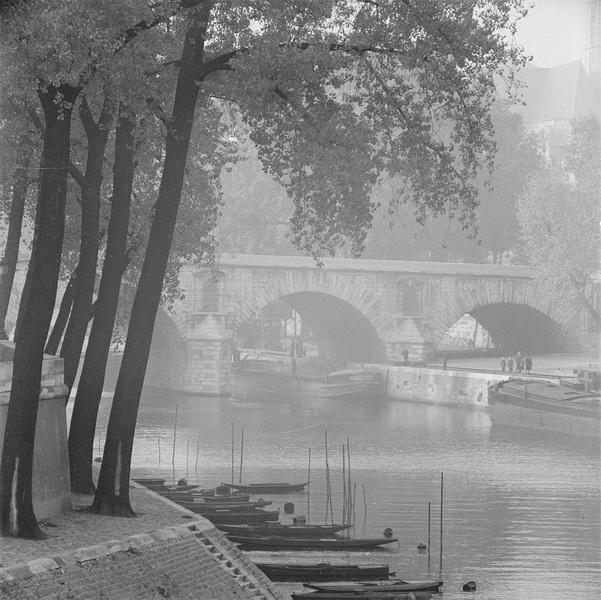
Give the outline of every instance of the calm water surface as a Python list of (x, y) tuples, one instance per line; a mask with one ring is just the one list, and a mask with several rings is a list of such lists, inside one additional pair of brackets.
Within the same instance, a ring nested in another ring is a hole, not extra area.
[[(307, 481), (309, 447), (311, 451), (310, 519), (314, 524), (325, 521), (325, 463), (324, 430), (328, 431), (330, 468), (335, 521), (340, 522), (342, 510), (342, 444), (350, 438), (352, 475), (357, 487), (355, 536), (380, 537), (384, 528), (391, 527), (401, 542), (390, 549), (369, 553), (303, 553), (311, 561), (349, 558), (356, 562), (388, 562), (398, 576), (412, 578), (437, 577), (439, 565), (440, 472), (444, 472), (443, 561), (444, 599), (466, 598), (460, 587), (471, 578), (478, 583), (478, 592), (468, 595), (475, 600), (601, 598), (600, 458), (599, 447), (579, 440), (491, 428), (487, 412), (429, 406), (381, 399), (371, 402), (305, 399), (254, 402), (189, 397), (146, 391), (141, 405), (132, 468), (137, 475), (159, 474), (169, 479), (183, 477), (209, 488), (232, 477), (231, 430), (233, 422), (236, 432), (235, 479), (239, 477), (240, 429), (244, 427), (243, 481)], [(307, 494), (273, 497), (275, 507), (294, 501), (297, 514), (307, 514)], [(427, 540), (427, 502), (431, 502), (431, 556), (417, 552), (417, 543)], [(103, 443), (110, 400), (103, 402), (99, 428)], [(252, 553), (254, 558), (284, 560), (289, 553)], [(177, 423), (174, 459), (172, 442), (177, 408)]]

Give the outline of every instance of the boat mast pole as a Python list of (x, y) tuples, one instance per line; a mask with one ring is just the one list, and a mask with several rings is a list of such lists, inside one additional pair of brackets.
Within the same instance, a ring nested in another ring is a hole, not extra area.
[(431, 550), (430, 548), (431, 544), (431, 503), (429, 500), (428, 505), (428, 535), (427, 540), (428, 562), (428, 572), (430, 572)]
[(310, 523), (310, 487), (311, 465), (311, 449), (309, 446), (308, 457), (308, 469), (307, 482), (308, 480), (307, 489), (307, 518), (309, 525)]
[(241, 438), (240, 459), (239, 480), (239, 484), (242, 484), (242, 476), (243, 460), (244, 438), (244, 427), (242, 427), (241, 430)]
[(172, 459), (172, 466), (174, 474), (174, 480), (175, 478), (175, 459), (176, 437), (177, 426), (178, 414), (178, 406), (177, 404), (175, 408), (174, 427), (173, 436)]
[(234, 431), (234, 424), (232, 421), (231, 432), (231, 480), (232, 486), (234, 483), (234, 475), (235, 469), (234, 462), (235, 464), (234, 455), (235, 448)]
[(347, 500), (346, 479), (346, 449), (344, 443), (342, 446), (342, 467), (343, 489), (343, 495), (342, 518), (342, 525), (346, 524), (346, 520), (347, 508), (346, 504)]
[(442, 580), (443, 551), (443, 472), (441, 472), (440, 489), (440, 546), (439, 569), (439, 580)]
[(331, 492), (329, 472), (328, 451), (328, 443), (327, 430), (325, 430), (325, 444), (326, 482), (326, 507), (325, 522), (327, 525), (328, 519), (328, 511), (331, 501)]
[(354, 501), (353, 497), (351, 473), (350, 441), (347, 436), (347, 479), (348, 477), (347, 486), (347, 491), (348, 497), (346, 505), (348, 514), (347, 523), (350, 524), (354, 520), (352, 516), (353, 514), (353, 505)]

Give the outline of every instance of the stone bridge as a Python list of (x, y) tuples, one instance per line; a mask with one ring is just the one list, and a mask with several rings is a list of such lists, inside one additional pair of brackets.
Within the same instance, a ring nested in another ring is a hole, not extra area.
[[(169, 311), (160, 309), (156, 319), (151, 356), (147, 372), (147, 383), (191, 392), (220, 394), (227, 391), (230, 378), (232, 342), (246, 323), (257, 318), (259, 312), (276, 300), (281, 300), (295, 310), (309, 327), (321, 353), (354, 362), (380, 362), (401, 360), (403, 350), (408, 350), (411, 360), (427, 359), (453, 324), (464, 314), (469, 313), (490, 333), (495, 345), (507, 353), (544, 353), (576, 348), (581, 315), (577, 309), (563, 312), (537, 289), (532, 268), (523, 266), (327, 258), (319, 268), (312, 259), (303, 256), (219, 255), (212, 269), (191, 264), (183, 265), (180, 277), (184, 298)], [(27, 261), (20, 261), (7, 322), (14, 322)]]
[(180, 277), (185, 297), (169, 314), (162, 312), (157, 318), (151, 361), (148, 371), (150, 381), (165, 386), (206, 393), (222, 393), (227, 387), (231, 354), (231, 343), (245, 323), (257, 318), (259, 311), (279, 299), (295, 310), (309, 327), (320, 348), (340, 359), (357, 362), (399, 361), (406, 348), (412, 360), (427, 359), (452, 325), (465, 313), (472, 315), (490, 333), (495, 345), (505, 352), (541, 353), (573, 349), (579, 314), (575, 311), (563, 311), (538, 292), (531, 267), (505, 265), (345, 259), (325, 259), (323, 267), (318, 267), (312, 259), (303, 257), (231, 254), (218, 256), (213, 269), (185, 264)]

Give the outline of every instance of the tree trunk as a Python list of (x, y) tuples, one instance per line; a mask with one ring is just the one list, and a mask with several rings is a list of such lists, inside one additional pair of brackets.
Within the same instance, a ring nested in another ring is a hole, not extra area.
[(84, 95), (80, 109), (80, 116), (88, 141), (88, 147), (81, 201), (81, 234), (78, 273), (73, 290), (73, 304), (61, 351), (65, 367), (65, 384), (71, 389), (76, 376), (86, 332), (89, 321), (96, 277), (99, 243), (99, 216), (104, 154), (114, 113), (114, 104), (106, 95), (98, 123), (95, 123), (89, 106)]
[(80, 493), (94, 493), (95, 489), (92, 477), (92, 460), (94, 436), (98, 409), (103, 386), (107, 360), (118, 302), (122, 275), (127, 262), (126, 249), (129, 224), (131, 194), (135, 167), (134, 160), (135, 148), (134, 141), (135, 119), (121, 106), (115, 137), (115, 150), (113, 172), (113, 190), (105, 259), (102, 272), (91, 331), (75, 399), (69, 434), (69, 451), (72, 491)]
[(147, 248), (133, 305), (123, 357), (113, 400), (98, 485), (91, 510), (98, 513), (134, 516), (129, 499), (130, 464), (138, 409), (153, 332), (155, 318), (160, 301), (162, 286), (180, 201), (186, 162), (198, 91), (203, 72), (204, 40), (210, 8), (204, 6), (193, 10), (190, 14), (177, 81), (172, 115), (168, 123), (164, 166)]
[[(14, 351), (12, 384), (8, 409), (0, 472), (0, 527), (2, 535), (25, 537), (41, 537), (33, 509), (32, 496), (32, 475), (34, 444), (41, 379), (43, 352), (55, 302), (62, 248), (70, 145), (70, 134), (72, 106), (80, 90), (64, 84), (57, 87), (50, 85), (38, 93), (46, 118), (46, 129), (44, 134), (34, 241), (30, 263), (30, 293), (22, 297), (22, 322)], [(56, 102), (57, 96), (61, 98), (60, 104)]]
[(69, 279), (69, 280), (62, 297), (58, 313), (47, 342), (45, 349), (46, 354), (56, 355), (67, 323), (73, 302), (74, 290), (74, 286), (77, 275), (77, 266)]
[(9, 339), (5, 329), (5, 322), (8, 310), (17, 263), (25, 203), (29, 184), (28, 172), (32, 154), (31, 142), (26, 134), (19, 139), (18, 150), (19, 154), (16, 165), (13, 179), (12, 198), (9, 216), (8, 229), (3, 258), (0, 283), (0, 339)]

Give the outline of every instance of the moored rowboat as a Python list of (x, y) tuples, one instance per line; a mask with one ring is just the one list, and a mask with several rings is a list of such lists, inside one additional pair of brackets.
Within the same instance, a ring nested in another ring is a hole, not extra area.
[(233, 503), (225, 505), (217, 504), (206, 504), (202, 502), (188, 501), (178, 501), (177, 503), (195, 512), (204, 513), (217, 513), (222, 514), (244, 512), (252, 511), (272, 504), (272, 501), (261, 501), (241, 503), (235, 504)]
[(356, 593), (375, 592), (406, 592), (425, 591), (438, 592), (443, 582), (436, 580), (419, 580), (410, 581), (395, 579), (396, 580), (374, 581), (358, 581), (336, 582), (312, 583), (304, 583), (305, 587), (321, 592), (352, 592)]
[(362, 551), (375, 549), (387, 544), (397, 542), (398, 538), (369, 538), (357, 539), (335, 538), (316, 539), (310, 538), (295, 538), (275, 536), (264, 537), (260, 536), (240, 536), (231, 534), (227, 536), (231, 541), (239, 544), (242, 549), (250, 550), (269, 549), (294, 550), (302, 549), (313, 550), (311, 549), (344, 550), (357, 550)]
[(290, 596), (294, 600), (430, 600), (432, 596), (432, 592), (425, 591), (421, 592), (367, 592), (363, 593), (349, 592), (321, 592), (315, 591), (308, 593), (294, 593)]
[(256, 565), (267, 577), (273, 581), (325, 581), (358, 579), (362, 580), (373, 579), (386, 579), (390, 576), (389, 566), (385, 564), (342, 564), (320, 563), (303, 564), (285, 563), (256, 563)]
[(284, 482), (275, 482), (251, 483), (246, 485), (240, 484), (231, 484), (222, 482), (221, 486), (251, 494), (283, 494), (301, 492), (311, 482), (307, 482), (298, 484), (292, 484)]
[(266, 511), (258, 509), (251, 512), (213, 512), (197, 513), (209, 520), (216, 525), (222, 523), (253, 523), (271, 521), (278, 521), (279, 517), (279, 511)]
[(225, 524), (219, 525), (219, 529), (230, 534), (245, 536), (272, 536), (277, 535), (285, 537), (303, 537), (318, 538), (332, 536), (336, 533), (350, 527), (350, 525), (306, 525), (297, 525), (277, 523), (267, 523), (260, 525), (243, 525)]

